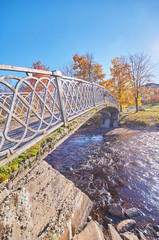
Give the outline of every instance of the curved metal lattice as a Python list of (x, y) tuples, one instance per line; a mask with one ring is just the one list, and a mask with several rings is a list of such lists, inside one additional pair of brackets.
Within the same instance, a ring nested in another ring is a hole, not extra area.
[[(96, 106), (106, 103), (118, 107), (118, 105), (114, 97), (103, 87), (96, 84), (73, 78), (70, 78), (62, 76), (57, 72), (49, 72), (49, 75), (40, 79), (32, 76), (23, 77), (11, 76), (4, 76), (0, 77), (0, 156), (3, 156), (7, 154), (11, 154), (16, 150), (28, 144), (37, 142), (43, 134), (50, 133), (63, 124), (65, 124), (72, 119)], [(43, 72), (39, 70), (39, 73), (47, 74)], [(22, 72), (26, 72), (22, 67)], [(29, 72), (33, 71), (31, 68)]]
[[(39, 79), (34, 77), (16, 78), (12, 76), (6, 76), (0, 78), (0, 83), (5, 85), (12, 93), (0, 94), (0, 107), (1, 127), (3, 124), (3, 134), (1, 131), (0, 142), (1, 153), (6, 154), (9, 149), (15, 149), (19, 146), (31, 140), (39, 134), (41, 134), (45, 131), (52, 127), (56, 124), (62, 121), (62, 119), (57, 92), (57, 88), (53, 78), (43, 78)], [(12, 80), (18, 80), (14, 89), (5, 79), (12, 78)], [(21, 92), (21, 88), (23, 90), (27, 89), (28, 93)], [(32, 85), (32, 80), (35, 82)]]
[(67, 117), (68, 119), (73, 116), (78, 114), (94, 106), (93, 96), (93, 92), (92, 85), (91, 83), (78, 80), (71, 80), (66, 78), (61, 80), (62, 83), (63, 95), (65, 106)]
[[(25, 106), (22, 101), (18, 98), (17, 97), (15, 104), (14, 114), (17, 116), (22, 117), (22, 116), (26, 116), (26, 110)], [(0, 103), (6, 107), (7, 108), (9, 108), (10, 105), (12, 100), (13, 94), (14, 93), (0, 93)], [(7, 112), (5, 112), (3, 108), (0, 108), (0, 118), (1, 122), (4, 118), (4, 121), (7, 117)], [(30, 98), (31, 93), (23, 92), (21, 92), (20, 95), (22, 95), (26, 100)]]

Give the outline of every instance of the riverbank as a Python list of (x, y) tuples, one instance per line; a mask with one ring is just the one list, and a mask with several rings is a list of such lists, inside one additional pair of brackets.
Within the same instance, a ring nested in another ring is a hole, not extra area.
[(135, 112), (135, 108), (133, 107), (128, 107), (124, 108), (124, 111), (120, 113), (120, 117), (119, 122), (120, 126), (125, 125), (129, 127), (145, 128), (156, 129), (159, 127), (159, 103), (155, 103), (157, 104), (149, 104), (140, 106), (138, 112)]

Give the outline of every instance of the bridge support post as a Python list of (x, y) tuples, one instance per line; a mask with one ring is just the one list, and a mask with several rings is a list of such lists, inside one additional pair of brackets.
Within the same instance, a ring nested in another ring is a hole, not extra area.
[(107, 107), (109, 108), (104, 109), (106, 110), (101, 111), (101, 122), (100, 127), (102, 128), (117, 127), (118, 127), (119, 112), (118, 111), (114, 111), (113, 108), (109, 107), (111, 108)]
[(118, 125), (119, 113), (117, 112), (112, 112), (111, 115), (112, 123), (112, 127), (118, 127)]
[(60, 71), (53, 71), (52, 73), (55, 78), (55, 82), (57, 87), (57, 93), (58, 93), (57, 95), (59, 103), (60, 108), (62, 115), (63, 120), (65, 127), (68, 123), (66, 111), (66, 108), (64, 102), (63, 91), (62, 87), (61, 82), (62, 75)]
[(103, 128), (109, 128), (110, 126), (111, 120), (110, 122), (111, 114), (108, 112), (101, 112), (101, 123), (100, 127)]

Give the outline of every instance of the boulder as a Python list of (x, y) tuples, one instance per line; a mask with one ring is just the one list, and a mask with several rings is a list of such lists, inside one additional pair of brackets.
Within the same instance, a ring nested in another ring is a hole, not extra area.
[(139, 239), (142, 240), (146, 240), (146, 238), (142, 232), (140, 231), (138, 231)]
[(126, 210), (124, 211), (126, 212), (124, 212), (127, 217), (131, 218), (136, 217), (140, 215), (139, 210), (136, 208), (130, 208)]
[(83, 231), (82, 231), (77, 235), (73, 237), (73, 240), (104, 240), (104, 236), (101, 230), (94, 221), (90, 221), (92, 222), (89, 222), (87, 226), (85, 227)]
[(108, 212), (113, 216), (120, 218), (122, 218), (122, 207), (120, 205), (116, 204), (111, 204), (110, 206), (109, 204), (108, 211)]
[(126, 233), (122, 233), (121, 236), (123, 239), (124, 240), (139, 240), (138, 237), (133, 234), (134, 233), (128, 232), (124, 232)]
[(136, 224), (136, 221), (132, 219), (127, 219), (129, 220), (124, 220), (120, 222), (117, 226), (117, 229), (119, 233), (123, 233), (127, 231), (130, 231), (132, 228), (133, 230)]
[(108, 227), (110, 240), (122, 240), (122, 239), (118, 233), (115, 229), (111, 224), (108, 224)]
[(93, 205), (92, 201), (85, 194), (75, 187), (75, 185), (50, 166), (49, 164), (42, 160), (41, 160), (30, 168), (26, 169), (17, 176), (14, 180), (9, 182), (6, 189), (1, 192), (0, 197), (0, 239), (8, 239), (17, 240), (26, 239), (24, 240), (36, 239), (40, 240), (45, 239), (68, 239), (68, 235), (73, 235), (81, 231), (87, 223), (87, 218), (89, 215)]

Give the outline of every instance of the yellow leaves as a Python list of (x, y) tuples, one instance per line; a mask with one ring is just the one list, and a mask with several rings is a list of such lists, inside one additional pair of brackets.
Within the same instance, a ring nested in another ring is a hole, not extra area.
[(117, 100), (119, 105), (122, 106), (129, 105), (127, 104), (132, 104), (133, 95), (131, 91), (131, 86), (130, 82), (131, 78), (131, 70), (130, 65), (126, 63), (124, 58), (122, 56), (121, 58), (117, 57), (112, 60), (112, 65), (113, 65), (110, 69), (111, 74), (111, 78), (106, 81), (102, 82), (101, 86), (102, 85), (109, 91), (114, 95)]
[(80, 56), (76, 53), (73, 58), (74, 62), (74, 64), (73, 68), (75, 71), (74, 75), (75, 77), (83, 79), (87, 81), (92, 81), (96, 82), (100, 80), (103, 81), (105, 74), (103, 72), (102, 65), (101, 65), (97, 63), (93, 60), (93, 56), (91, 54), (87, 54), (82, 56)]
[(146, 103), (155, 103), (159, 102), (159, 86), (158, 88), (156, 84), (152, 84), (152, 86), (145, 86), (143, 92), (142, 90), (143, 102)]

